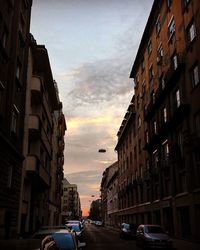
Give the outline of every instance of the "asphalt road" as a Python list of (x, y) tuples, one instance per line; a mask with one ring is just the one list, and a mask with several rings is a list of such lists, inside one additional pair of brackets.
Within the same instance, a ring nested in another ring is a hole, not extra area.
[(90, 224), (86, 224), (84, 234), (85, 232), (85, 238), (86, 246), (85, 250), (135, 250), (140, 248), (136, 247), (135, 240), (131, 239), (120, 239), (118, 231), (114, 231), (104, 227), (100, 227)]

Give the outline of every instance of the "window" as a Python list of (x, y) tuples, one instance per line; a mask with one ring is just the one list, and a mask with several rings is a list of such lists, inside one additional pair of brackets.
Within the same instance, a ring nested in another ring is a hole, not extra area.
[(163, 118), (162, 118), (164, 123), (167, 122), (167, 110), (165, 106), (163, 109)]
[(169, 155), (169, 147), (168, 142), (166, 139), (162, 144), (162, 152), (163, 160), (167, 160)]
[(159, 16), (156, 22), (156, 31), (157, 35), (160, 33), (161, 27), (160, 17)]
[(178, 58), (176, 52), (172, 57), (172, 61), (174, 70), (176, 70), (178, 66)]
[(152, 52), (152, 43), (150, 39), (147, 46), (148, 55), (149, 54)]
[(0, 113), (2, 111), (1, 106), (2, 108), (3, 96), (3, 92), (5, 89), (5, 88), (2, 82), (0, 80)]
[(145, 142), (148, 143), (149, 143), (149, 135), (147, 129), (145, 132)]
[(170, 8), (172, 4), (172, 0), (167, 0), (167, 7)]
[(194, 86), (198, 85), (199, 81), (199, 69), (197, 64), (192, 68), (191, 72), (192, 80), (193, 87), (196, 87)]
[(154, 105), (155, 102), (155, 96), (154, 89), (151, 93), (151, 100)]
[(188, 3), (189, 5), (190, 0), (183, 0), (182, 3), (183, 3), (183, 7), (187, 7)]
[(173, 15), (168, 25), (168, 38), (170, 41), (173, 36), (175, 32), (175, 23)]
[(175, 105), (177, 109), (180, 105), (180, 90), (178, 89), (175, 93)]
[(8, 38), (8, 32), (6, 28), (4, 27), (3, 33), (2, 36), (2, 44), (4, 49), (5, 49), (7, 44)]
[(155, 120), (153, 123), (153, 130), (154, 134), (157, 134), (157, 122)]
[(162, 44), (160, 44), (157, 51), (157, 62), (158, 64), (161, 63), (163, 56), (163, 49)]
[(14, 105), (11, 118), (11, 132), (15, 132), (13, 133), (17, 134), (18, 125), (19, 111), (15, 105)]
[(153, 76), (153, 66), (151, 65), (149, 69), (149, 80), (152, 80)]
[(165, 87), (165, 79), (164, 74), (162, 74), (159, 80), (160, 85), (162, 89), (163, 91)]
[(144, 61), (144, 57), (143, 57), (141, 62), (141, 66), (142, 72), (144, 70), (145, 66)]
[(192, 20), (192, 22), (188, 27), (186, 33), (187, 31), (187, 37), (188, 43), (192, 42), (196, 36), (196, 28), (194, 23)]
[(7, 173), (7, 187), (10, 188), (11, 188), (12, 184), (13, 170), (13, 166), (9, 165), (8, 164)]
[(142, 127), (141, 126), (141, 119), (139, 115), (138, 117), (138, 128)]
[(19, 80), (20, 79), (21, 71), (21, 63), (20, 65), (19, 61), (17, 61), (16, 70), (16, 76)]
[(153, 167), (156, 168), (158, 167), (158, 160), (159, 162), (158, 156), (158, 152), (156, 149), (154, 152), (153, 150), (152, 159)]

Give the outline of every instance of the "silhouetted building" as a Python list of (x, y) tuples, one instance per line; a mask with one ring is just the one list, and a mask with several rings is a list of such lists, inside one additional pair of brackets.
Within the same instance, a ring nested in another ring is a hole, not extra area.
[(19, 221), (19, 234), (30, 233), (36, 230), (41, 226), (48, 225), (55, 225), (60, 223), (61, 215), (61, 201), (64, 157), (63, 159), (64, 143), (64, 137), (66, 126), (62, 111), (62, 104), (59, 99), (57, 85), (53, 78), (47, 50), (44, 45), (38, 45), (31, 34), (30, 37), (30, 43), (28, 69), (27, 77), (26, 96), (23, 144), (23, 153), (25, 157), (23, 164), (22, 180), (21, 199)]
[(24, 116), (25, 106), (25, 95), (27, 75), (28, 49), (28, 42), (30, 22), (30, 19), (32, 0), (19, 0), (17, 1), (11, 0), (0, 1), (0, 226), (0, 238), (4, 237), (8, 238), (15, 237), (17, 233), (19, 205), (22, 165), (24, 158), (22, 153), (23, 133)]

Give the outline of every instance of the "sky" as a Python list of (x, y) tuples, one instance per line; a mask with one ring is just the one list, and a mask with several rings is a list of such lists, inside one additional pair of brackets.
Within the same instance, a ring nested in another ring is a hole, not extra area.
[[(58, 85), (60, 98), (63, 104), (63, 111), (66, 119), (67, 129), (65, 136), (65, 151), (64, 174), (70, 183), (77, 184), (82, 206), (83, 215), (87, 215), (91, 201), (99, 198), (102, 175), (104, 170), (117, 160), (115, 149), (117, 142), (117, 133), (130, 102), (134, 91), (133, 80), (129, 78), (130, 73), (149, 14), (154, 0), (33, 0), (31, 24), (31, 32), (34, 36), (38, 44), (44, 44), (48, 51), (53, 76)], [(105, 153), (98, 153), (100, 148), (106, 149)]]

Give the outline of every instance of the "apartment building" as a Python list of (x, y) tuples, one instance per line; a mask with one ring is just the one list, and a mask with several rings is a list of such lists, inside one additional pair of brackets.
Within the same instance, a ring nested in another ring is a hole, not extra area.
[(30, 23), (30, 18), (32, 2), (31, 0), (20, 0), (16, 1), (12, 0), (7, 0), (5, 1), (0, 1), (0, 238), (5, 238), (15, 237), (17, 233), (20, 193), (20, 188), (23, 157), (22, 151), (23, 137), (23, 126), (26, 82), (27, 74), (28, 48), (28, 38)]
[(23, 234), (32, 232), (36, 230), (41, 226), (48, 225), (54, 225), (60, 223), (61, 213), (61, 204), (63, 169), (63, 164), (64, 136), (66, 128), (64, 117), (62, 111), (62, 104), (59, 99), (57, 85), (53, 78), (47, 50), (44, 45), (38, 45), (32, 35), (30, 35), (28, 69), (27, 75), (26, 98), (24, 126), (23, 154), (25, 158), (23, 164), (21, 192), (21, 197), (18, 233)]
[(82, 216), (80, 200), (79, 194), (77, 190), (77, 185), (75, 184), (70, 184), (68, 180), (65, 178), (64, 177), (63, 184), (63, 188), (62, 207), (62, 219), (63, 223), (64, 223), (66, 219), (80, 219)]
[(118, 162), (115, 162), (104, 170), (102, 177), (100, 190), (101, 192), (101, 217), (105, 225), (112, 225), (114, 226), (117, 222), (118, 218), (115, 213), (118, 211)]
[[(130, 147), (134, 152), (132, 168), (136, 169), (131, 182), (127, 173), (122, 174), (123, 171), (128, 171), (128, 150), (121, 156), (123, 149), (129, 138), (122, 140), (120, 136), (117, 147), (119, 160), (119, 183), (120, 211), (121, 215), (131, 210), (132, 221), (138, 223), (153, 223), (160, 224), (175, 237), (198, 241), (200, 214), (200, 160), (199, 156), (200, 148), (199, 132), (200, 128), (200, 103), (199, 99), (200, 93), (200, 41), (199, 37), (200, 31), (200, 8), (199, 1), (192, 0), (174, 1), (170, 0), (166, 1), (155, 0), (147, 23), (142, 38), (130, 76), (134, 79), (135, 89), (135, 119), (132, 125), (135, 129), (134, 146)], [(129, 202), (128, 183), (138, 191), (132, 194), (134, 202)], [(134, 182), (135, 178), (140, 182)]]

